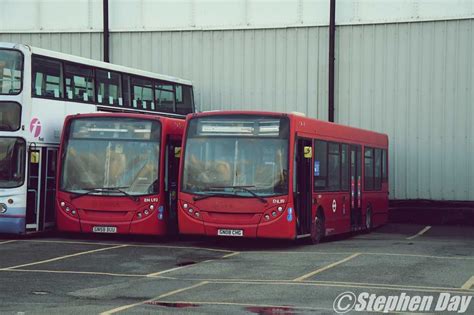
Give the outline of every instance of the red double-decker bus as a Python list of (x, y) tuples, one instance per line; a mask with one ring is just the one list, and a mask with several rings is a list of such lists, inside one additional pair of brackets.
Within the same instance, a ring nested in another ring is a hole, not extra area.
[(153, 115), (108, 113), (69, 115), (65, 121), (59, 152), (59, 161), (57, 169), (58, 176), (56, 202), (56, 220), (58, 230), (63, 231), (93, 233), (145, 234), (160, 235), (177, 231), (176, 198), (180, 150), (185, 121)]
[(363, 229), (369, 230), (387, 222), (388, 212), (388, 137), (383, 134), (308, 118), (301, 115), (266, 112), (229, 111), (188, 115), (180, 173), (178, 213), (179, 231), (183, 234), (294, 239), (309, 237), (313, 243), (319, 242), (323, 237)]

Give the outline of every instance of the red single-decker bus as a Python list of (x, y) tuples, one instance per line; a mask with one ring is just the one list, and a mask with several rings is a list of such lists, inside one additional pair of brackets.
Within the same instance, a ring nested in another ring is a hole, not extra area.
[(323, 237), (362, 229), (369, 230), (387, 222), (388, 214), (388, 137), (383, 134), (308, 118), (298, 114), (241, 111), (237, 112), (224, 111), (188, 115), (180, 171), (178, 218), (180, 233), (202, 235), (293, 239), (308, 237), (315, 243), (319, 242)]
[(176, 198), (180, 150), (185, 120), (169, 118), (153, 115), (113, 113), (97, 113), (68, 116), (65, 121), (59, 152), (59, 161), (57, 169), (56, 221), (58, 230), (71, 232), (161, 235), (177, 231)]

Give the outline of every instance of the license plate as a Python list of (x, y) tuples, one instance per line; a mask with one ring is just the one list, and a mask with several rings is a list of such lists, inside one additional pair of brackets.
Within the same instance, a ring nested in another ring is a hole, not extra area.
[(92, 230), (95, 233), (117, 233), (117, 229), (116, 227), (98, 226), (94, 226)]
[(228, 236), (241, 237), (245, 234), (243, 234), (243, 230), (239, 230), (225, 229), (218, 229), (218, 236)]

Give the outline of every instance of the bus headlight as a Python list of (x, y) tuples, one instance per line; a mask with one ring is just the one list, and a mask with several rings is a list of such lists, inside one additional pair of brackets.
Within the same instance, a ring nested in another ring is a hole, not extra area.
[(0, 203), (0, 213), (4, 213), (6, 212), (8, 208), (6, 204), (2, 203)]

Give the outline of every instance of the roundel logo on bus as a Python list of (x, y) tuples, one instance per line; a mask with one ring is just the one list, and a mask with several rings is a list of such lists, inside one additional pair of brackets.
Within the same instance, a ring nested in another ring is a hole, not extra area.
[(32, 133), (35, 138), (39, 137), (39, 136), (41, 133), (41, 129), (42, 129), (40, 120), (37, 118), (33, 118), (30, 123), (30, 133)]
[(333, 213), (334, 212), (336, 212), (337, 208), (337, 204), (335, 199), (333, 199), (332, 206)]

